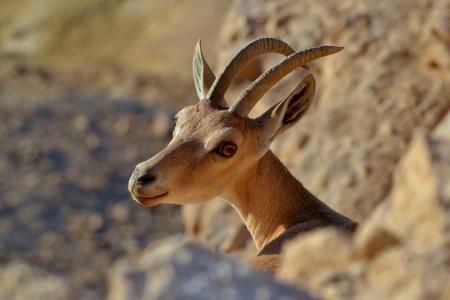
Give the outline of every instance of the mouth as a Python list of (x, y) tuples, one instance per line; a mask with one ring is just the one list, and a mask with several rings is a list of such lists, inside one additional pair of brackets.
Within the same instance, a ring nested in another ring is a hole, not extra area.
[(134, 200), (135, 200), (140, 204), (147, 206), (153, 206), (157, 204), (157, 200), (159, 200), (163, 198), (168, 195), (168, 192), (167, 192), (154, 196), (145, 196), (137, 195), (133, 194), (132, 196)]

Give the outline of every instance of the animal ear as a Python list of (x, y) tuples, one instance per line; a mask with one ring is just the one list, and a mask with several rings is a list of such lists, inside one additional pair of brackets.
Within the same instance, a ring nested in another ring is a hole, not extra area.
[(308, 74), (297, 86), (289, 96), (283, 100), (277, 103), (256, 120), (263, 124), (263, 137), (266, 142), (270, 142), (280, 133), (286, 130), (298, 122), (304, 115), (312, 103), (315, 92), (315, 80), (312, 74)]
[(205, 99), (209, 89), (215, 80), (215, 76), (205, 59), (202, 52), (201, 47), (201, 39), (197, 43), (193, 59), (193, 75), (198, 98), (201, 100)]

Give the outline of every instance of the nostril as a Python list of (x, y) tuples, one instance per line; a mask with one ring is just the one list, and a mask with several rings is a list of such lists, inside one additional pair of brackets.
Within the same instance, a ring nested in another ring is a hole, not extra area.
[(152, 175), (147, 174), (136, 178), (136, 182), (143, 185), (148, 184), (149, 184), (153, 183), (156, 179), (156, 177)]

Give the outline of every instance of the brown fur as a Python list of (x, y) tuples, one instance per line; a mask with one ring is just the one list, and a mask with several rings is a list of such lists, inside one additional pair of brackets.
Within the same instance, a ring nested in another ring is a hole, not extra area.
[[(177, 120), (172, 140), (166, 148), (148, 160), (138, 164), (129, 182), (129, 190), (133, 198), (142, 205), (152, 206), (163, 203), (186, 204), (206, 202), (216, 196), (222, 196), (237, 210), (250, 232), (259, 252), (253, 263), (269, 271), (276, 269), (279, 263), (279, 255), (283, 243), (301, 233), (323, 226), (334, 226), (346, 231), (352, 231), (357, 227), (354, 222), (330, 208), (309, 192), (287, 169), (269, 149), (272, 140), (280, 133), (294, 125), (304, 114), (311, 104), (315, 89), (315, 82), (312, 74), (308, 74), (288, 97), (275, 105), (260, 117), (256, 119), (247, 118), (223, 107), (224, 101), (214, 103), (207, 99), (203, 99), (195, 105), (184, 108), (177, 115)], [(194, 74), (198, 95), (202, 98), (215, 76), (210, 72), (198, 45), (194, 62)], [(218, 154), (217, 150), (221, 144), (226, 142), (235, 144), (237, 151), (230, 157), (224, 157)]]
[(348, 232), (352, 232), (357, 226), (353, 221), (333, 210), (314, 196), (294, 177), (290, 173), (272, 152), (268, 151), (260, 160), (257, 165), (237, 180), (233, 192), (224, 197), (237, 209), (252, 235), (256, 245), (259, 250), (258, 259), (252, 261), (267, 271), (272, 271), (277, 265), (275, 257), (280, 253), (283, 243), (295, 237), (299, 234), (321, 227), (334, 226)]
[[(335, 226), (348, 231), (355, 227), (355, 223), (330, 208), (309, 192), (287, 169), (270, 150), (261, 149), (258, 132), (262, 130), (258, 124), (253, 123), (225, 111), (219, 111), (209, 107), (206, 102), (201, 102), (194, 106), (183, 109), (178, 115), (174, 138), (166, 148), (146, 162), (141, 163), (138, 167), (150, 168), (154, 169), (155, 174), (165, 180), (139, 190), (132, 189), (132, 195), (140, 203), (151, 206), (161, 203), (174, 203), (178, 204), (204, 202), (215, 196), (222, 196), (237, 210), (250, 232), (259, 251), (257, 262), (261, 263), (265, 260), (260, 256), (269, 255), (268, 269), (272, 269), (274, 265), (272, 261), (274, 256), (280, 253), (282, 244), (300, 233), (324, 226)], [(239, 149), (233, 158), (225, 159), (209, 152), (223, 139), (234, 139)], [(139, 193), (157, 194), (168, 189), (169, 194), (163, 198), (148, 202), (140, 200)], [(230, 129), (236, 129), (237, 133), (233, 133)]]

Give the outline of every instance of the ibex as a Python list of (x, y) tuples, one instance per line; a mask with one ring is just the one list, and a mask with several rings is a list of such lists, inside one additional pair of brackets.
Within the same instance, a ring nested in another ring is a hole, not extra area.
[[(151, 158), (137, 165), (129, 181), (129, 190), (134, 200), (143, 205), (152, 206), (163, 203), (182, 204), (204, 203), (216, 196), (222, 196), (237, 210), (251, 234), (259, 253), (253, 261), (255, 265), (272, 272), (277, 266), (282, 243), (292, 238), (299, 233), (323, 226), (334, 226), (351, 232), (357, 227), (355, 222), (333, 210), (308, 191), (288, 170), (270, 150), (270, 146), (275, 137), (295, 124), (302, 118), (312, 103), (315, 91), (315, 78), (309, 72), (288, 97), (274, 105), (259, 117), (251, 119), (247, 116), (255, 105), (271, 87), (292, 71), (318, 58), (338, 52), (343, 48), (332, 46), (321, 46), (296, 52), (285, 42), (272, 38), (260, 38), (250, 43), (239, 51), (226, 66), (217, 79), (203, 56), (199, 40), (195, 51), (193, 61), (193, 73), (197, 95), (200, 101), (179, 111), (175, 118), (176, 122), (172, 139), (166, 148)], [(268, 53), (279, 53), (288, 57), (259, 76), (241, 95), (233, 105), (228, 106), (224, 97), (234, 77), (253, 59)]]

